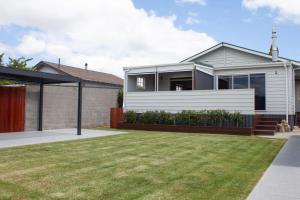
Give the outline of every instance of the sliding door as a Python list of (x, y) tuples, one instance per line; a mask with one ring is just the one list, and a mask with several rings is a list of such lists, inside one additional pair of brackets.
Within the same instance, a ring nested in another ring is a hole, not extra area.
[(266, 95), (265, 78), (265, 74), (251, 74), (250, 77), (250, 88), (254, 88), (255, 90), (255, 110), (266, 110)]

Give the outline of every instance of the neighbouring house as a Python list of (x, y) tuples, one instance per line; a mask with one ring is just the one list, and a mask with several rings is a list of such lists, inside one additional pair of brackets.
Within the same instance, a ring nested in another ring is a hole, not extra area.
[(223, 42), (188, 58), (178, 63), (146, 66), (130, 67), (125, 67), (124, 104), (124, 110), (133, 110), (140, 113), (147, 111), (162, 110), (174, 113), (184, 110), (208, 110), (223, 109), (230, 112), (238, 112), (253, 119), (256, 115), (264, 116), (266, 123), (262, 123), (256, 129), (257, 133), (263, 132), (268, 129), (268, 125), (274, 125), (270, 119), (285, 119), (292, 125), (300, 125), (297, 120), (297, 115), (300, 111), (300, 62), (278, 56), (277, 37), (275, 28), (272, 33), (272, 48), (270, 54), (257, 51)]
[[(50, 73), (67, 75), (81, 79), (83, 81), (82, 96), (82, 128), (94, 127), (104, 125), (109, 125), (110, 119), (110, 108), (117, 107), (117, 96), (118, 92), (123, 86), (123, 80), (115, 75), (84, 69), (49, 62), (41, 61), (35, 67), (37, 71)], [(43, 129), (47, 130), (48, 129), (73, 128), (77, 126), (77, 113), (78, 85), (73, 83), (63, 83), (59, 84), (48, 84), (44, 86), (43, 121)], [(35, 84), (26, 84), (25, 107), (25, 130), (38, 130), (38, 108), (40, 86)]]

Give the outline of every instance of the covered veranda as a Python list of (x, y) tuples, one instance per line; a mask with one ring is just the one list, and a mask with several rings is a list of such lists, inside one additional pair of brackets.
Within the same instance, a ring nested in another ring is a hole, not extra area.
[(38, 118), (38, 131), (43, 131), (43, 108), (44, 98), (43, 100), (44, 94), (44, 85), (50, 84), (71, 83), (78, 83), (78, 92), (77, 115), (77, 135), (81, 135), (82, 108), (82, 91), (83, 81), (79, 78), (67, 75), (47, 73), (27, 70), (23, 70), (9, 67), (0, 66), (0, 80), (16, 81), (19, 84), (32, 83), (39, 84), (40, 89), (39, 92)]
[(204, 64), (197, 64), (187, 62), (189, 63), (175, 63), (159, 65), (140, 66), (136, 67), (128, 68), (124, 68), (125, 74), (125, 88), (126, 92), (150, 92), (171, 91), (194, 90), (210, 90), (214, 89), (214, 77), (213, 70), (212, 66)]

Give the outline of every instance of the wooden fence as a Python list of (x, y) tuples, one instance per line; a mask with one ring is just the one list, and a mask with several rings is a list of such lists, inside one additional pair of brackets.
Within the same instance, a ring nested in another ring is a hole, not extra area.
[(25, 87), (23, 86), (0, 86), (0, 133), (3, 132), (13, 132), (24, 131), (25, 117)]

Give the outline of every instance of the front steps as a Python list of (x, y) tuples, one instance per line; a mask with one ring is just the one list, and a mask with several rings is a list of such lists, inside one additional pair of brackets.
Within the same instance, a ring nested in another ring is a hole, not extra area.
[(255, 116), (254, 130), (253, 133), (255, 135), (274, 135), (274, 134), (276, 130), (276, 125), (283, 119), (279, 118), (273, 118), (265, 116), (262, 116), (258, 115), (260, 116)]
[(298, 125), (299, 127), (300, 123), (300, 112), (296, 112), (296, 125)]

